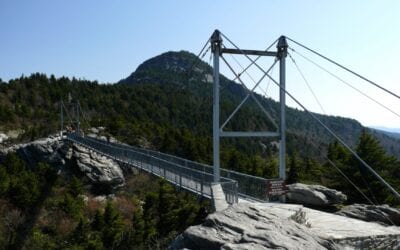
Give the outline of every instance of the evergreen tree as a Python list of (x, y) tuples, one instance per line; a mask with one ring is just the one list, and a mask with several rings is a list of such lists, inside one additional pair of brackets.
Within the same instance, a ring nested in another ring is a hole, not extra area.
[(130, 238), (130, 242), (135, 248), (139, 248), (143, 245), (144, 241), (144, 228), (145, 230), (143, 216), (141, 207), (136, 209), (134, 210), (132, 218), (132, 228)]
[(69, 184), (67, 188), (67, 192), (73, 196), (76, 197), (81, 194), (83, 193), (83, 186), (79, 179), (77, 177), (73, 176), (71, 179)]
[(287, 181), (288, 184), (296, 183), (299, 182), (299, 165), (296, 154), (293, 154), (289, 159), (289, 171)]
[(60, 203), (59, 206), (65, 213), (69, 215), (73, 218), (77, 220), (81, 218), (82, 214), (82, 210), (84, 206), (84, 202), (82, 198), (80, 197), (75, 197), (68, 193), (64, 193), (64, 195), (63, 199)]
[[(395, 204), (393, 197), (385, 187), (367, 170), (365, 166), (342, 146), (337, 142), (335, 142), (328, 147), (328, 158), (372, 201), (378, 203), (388, 203)], [(361, 134), (355, 150), (357, 154), (379, 174), (390, 183), (397, 183), (392, 177), (391, 170), (399, 170), (399, 163), (394, 157), (388, 156), (375, 138), (365, 130)], [(332, 171), (329, 177), (331, 181), (329, 186), (340, 190), (348, 196), (348, 203), (369, 203), (369, 201), (364, 198), (355, 187), (351, 184), (341, 175), (331, 167)], [(330, 167), (327, 163), (326, 165)]]
[(107, 202), (104, 212), (103, 219), (104, 217), (104, 226), (102, 232), (102, 237), (103, 243), (107, 248), (111, 248), (118, 243), (121, 238), (123, 230), (123, 226), (119, 212), (114, 207), (111, 202)]
[(93, 220), (91, 224), (91, 226), (92, 230), (99, 231), (101, 231), (103, 229), (104, 225), (104, 219), (102, 214), (100, 210), (96, 210)]
[(145, 198), (145, 202), (143, 208), (144, 229), (144, 238), (147, 240), (157, 235), (156, 222), (157, 224), (156, 214), (157, 216), (156, 209), (156, 208), (158, 204), (157, 194), (151, 192), (147, 194)]
[(8, 192), (8, 196), (11, 201), (17, 206), (23, 209), (26, 209), (32, 206), (36, 202), (40, 195), (39, 181), (36, 176), (31, 171), (24, 171), (18, 174), (18, 176), (13, 176), (10, 181)]
[(86, 243), (88, 239), (88, 235), (89, 231), (88, 224), (85, 222), (83, 218), (80, 218), (79, 222), (72, 234), (72, 242), (79, 245), (80, 244)]
[(176, 198), (173, 187), (164, 180), (159, 180), (158, 203), (158, 207), (157, 211), (158, 215), (158, 220), (157, 231), (161, 237), (167, 236), (176, 226), (177, 220), (177, 213), (175, 205), (177, 201)]
[(0, 197), (2, 197), (6, 194), (9, 187), (9, 177), (7, 172), (4, 166), (0, 165)]
[[(397, 166), (395, 157), (388, 156), (379, 143), (372, 135), (368, 133), (364, 130), (361, 134), (356, 149), (357, 154), (368, 164), (380, 175), (390, 183), (392, 176), (390, 176), (390, 169), (393, 169)], [(358, 168), (361, 181), (358, 182), (363, 188), (366, 194), (373, 200), (378, 203), (385, 203), (392, 200), (390, 191), (374, 176), (369, 172), (363, 164), (356, 159), (352, 157), (351, 163)]]

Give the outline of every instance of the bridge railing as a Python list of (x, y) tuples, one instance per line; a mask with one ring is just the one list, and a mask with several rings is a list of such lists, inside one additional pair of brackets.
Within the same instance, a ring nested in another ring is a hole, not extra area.
[[(163, 177), (168, 181), (178, 186), (203, 196), (211, 198), (211, 185), (213, 181), (213, 175), (209, 173), (188, 167), (148, 153), (142, 150), (136, 150), (136, 148), (124, 146), (119, 146), (119, 144), (113, 144), (88, 137), (83, 137), (73, 134), (69, 134), (67, 138), (76, 143), (81, 144), (108, 157), (125, 164), (131, 165), (144, 170), (157, 176)], [(238, 203), (238, 197), (237, 182), (227, 178), (221, 178), (221, 185), (225, 193), (226, 199), (229, 204)]]
[[(267, 201), (273, 198), (268, 196), (267, 192), (270, 181), (277, 180), (275, 179), (267, 179), (260, 177), (250, 175), (227, 169), (221, 168), (220, 172), (221, 178), (224, 178), (237, 181), (237, 192), (240, 197), (245, 198), (249, 198), (255, 200), (263, 201)], [(168, 162), (172, 162), (184, 167), (213, 175), (213, 167), (209, 165), (189, 160), (179, 157), (156, 151), (119, 143), (109, 142), (91, 137), (84, 137), (90, 140), (102, 143), (113, 146), (118, 148), (131, 149), (135, 151), (140, 152), (144, 154), (153, 156), (164, 160)], [(225, 192), (231, 192), (228, 189), (223, 187)]]

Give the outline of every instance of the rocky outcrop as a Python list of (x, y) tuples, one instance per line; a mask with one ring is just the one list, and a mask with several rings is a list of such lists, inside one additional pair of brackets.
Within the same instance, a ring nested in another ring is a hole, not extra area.
[(90, 184), (102, 186), (105, 192), (112, 191), (125, 184), (124, 174), (121, 168), (117, 162), (78, 145), (60, 140), (60, 136), (51, 136), (37, 140), (24, 144), (18, 144), (1, 150), (0, 154), (5, 155), (11, 152), (15, 152), (29, 164), (33, 165), (39, 162), (46, 162), (51, 164), (56, 167), (62, 167), (69, 163), (70, 167), (76, 165), (79, 170), (86, 176)]
[(327, 240), (320, 239), (311, 232), (307, 227), (287, 218), (282, 218), (272, 213), (267, 213), (261, 209), (248, 203), (239, 203), (221, 212), (214, 213), (208, 216), (202, 225), (190, 227), (173, 242), (170, 249), (181, 249), (185, 248), (192, 249), (286, 249), (324, 249), (333, 247), (333, 244)]
[(36, 140), (28, 143), (22, 144), (17, 144), (7, 148), (1, 150), (1, 154), (5, 155), (11, 152), (15, 152), (22, 158), (29, 163), (34, 164), (38, 162), (47, 162), (51, 164), (59, 165), (63, 165), (65, 162), (62, 155), (60, 154), (60, 150), (64, 145), (59, 136), (49, 136), (49, 137)]
[(114, 137), (110, 136), (101, 135), (97, 133), (94, 133), (99, 130), (97, 129), (92, 129), (91, 132), (86, 135), (87, 137), (91, 137), (96, 139), (109, 142), (113, 143), (117, 143), (124, 144), (122, 143), (117, 141)]
[(5, 134), (0, 132), (0, 144), (4, 142), (10, 138)]
[(376, 205), (355, 204), (344, 207), (335, 214), (337, 214), (366, 221), (370, 221), (377, 222), (384, 225), (389, 225), (389, 226), (393, 225), (400, 226), (400, 210), (386, 205)]
[(117, 162), (111, 159), (105, 157), (93, 151), (81, 146), (74, 144), (70, 151), (67, 155), (67, 158), (70, 157), (76, 160), (76, 163), (81, 172), (89, 179), (91, 183), (96, 184), (106, 185), (115, 188), (124, 185), (125, 180), (122, 170)]
[(203, 224), (188, 228), (172, 242), (169, 249), (400, 249), (400, 227), (385, 227), (375, 223), (362, 221), (316, 210), (293, 204), (239, 203), (224, 210), (209, 215)]
[(300, 183), (294, 183), (296, 184), (287, 185), (288, 189), (286, 196), (289, 202), (292, 202), (305, 205), (316, 206), (329, 206), (337, 204), (341, 204), (347, 200), (347, 196), (342, 193), (342, 192), (319, 185), (308, 185)]

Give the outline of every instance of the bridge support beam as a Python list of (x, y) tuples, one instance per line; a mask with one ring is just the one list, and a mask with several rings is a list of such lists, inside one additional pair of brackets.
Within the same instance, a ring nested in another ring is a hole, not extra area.
[(219, 100), (219, 59), (221, 51), (221, 47), (222, 41), (220, 33), (218, 30), (215, 30), (211, 38), (211, 42), (213, 57), (213, 79), (214, 83), (213, 88), (213, 170), (214, 182), (219, 182), (220, 180), (220, 122), (219, 117), (220, 119), (219, 109), (220, 111)]
[(286, 87), (286, 64), (285, 60), (287, 55), (287, 50), (288, 46), (285, 36), (280, 36), (277, 46), (278, 52), (278, 56), (280, 68), (279, 85), (280, 83), (280, 136), (279, 159), (279, 177), (284, 180), (286, 179), (286, 132), (285, 134), (286, 128), (286, 95), (285, 91)]

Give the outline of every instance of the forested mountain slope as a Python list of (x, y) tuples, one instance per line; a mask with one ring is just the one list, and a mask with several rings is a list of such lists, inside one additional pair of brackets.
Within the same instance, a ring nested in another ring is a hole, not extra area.
[[(136, 133), (134, 138), (142, 137), (152, 142), (154, 147), (162, 149), (162, 139), (157, 133), (163, 134), (161, 130), (149, 131), (153, 126), (169, 130), (185, 131), (202, 140), (210, 140), (212, 119), (212, 68), (204, 62), (198, 62), (195, 56), (187, 51), (180, 52), (168, 52), (150, 59), (142, 64), (128, 77), (113, 85), (104, 85), (80, 79), (59, 78), (38, 74), (11, 80), (7, 83), (0, 83), (0, 125), (3, 130), (21, 129), (21, 138), (29, 139), (56, 131), (59, 126), (59, 105), (61, 96), (66, 101), (68, 94), (80, 101), (84, 111), (93, 125), (103, 125), (107, 123), (114, 133), (125, 134)], [(300, 151), (301, 155), (319, 156), (332, 139), (326, 131), (305, 112), (288, 107), (287, 112), (288, 142), (288, 152)], [(277, 130), (251, 99), (227, 126), (226, 130)], [(346, 118), (318, 115), (320, 119), (347, 142), (351, 145), (355, 144), (363, 128), (361, 124), (354, 120)], [(246, 94), (242, 86), (221, 76), (221, 120), (225, 119)], [(373, 133), (391, 155), (400, 156), (400, 141), (377, 131)], [(279, 104), (273, 100), (259, 96), (262, 103), (278, 124)], [(250, 145), (269, 145), (268, 141), (262, 140), (238, 140)], [(131, 128), (127, 128), (127, 121), (132, 121)], [(204, 152), (201, 158), (209, 159)], [(151, 137), (159, 137), (157, 142)], [(175, 133), (168, 133), (171, 137)], [(251, 152), (258, 151), (253, 148)]]
[[(212, 83), (212, 68), (207, 64), (199, 61), (193, 54), (183, 51), (179, 52), (168, 52), (150, 59), (142, 64), (129, 76), (118, 83), (122, 84), (133, 85), (154, 83), (161, 84), (175, 84), (179, 86), (183, 89), (187, 89), (196, 96), (205, 96), (209, 98), (208, 106), (211, 111), (211, 105), (212, 85), (207, 83)], [(289, 132), (289, 140), (294, 140), (293, 144), (301, 143), (312, 146), (308, 149), (317, 154), (314, 147), (318, 145), (325, 145), (331, 141), (332, 137), (327, 133), (325, 129), (316, 122), (306, 113), (297, 109), (287, 108), (287, 124)], [(317, 115), (322, 121), (349, 144), (354, 146), (363, 128), (363, 127), (357, 120), (340, 117)], [(221, 90), (222, 96), (221, 101), (222, 113), (222, 117), (226, 117), (241, 100), (247, 94), (241, 85), (228, 79), (221, 74)], [(238, 117), (230, 126), (231, 129), (239, 129), (272, 128), (271, 124), (261, 113), (258, 107), (249, 100), (250, 105), (241, 115), (239, 111)], [(400, 141), (379, 131), (374, 131), (374, 135), (380, 140), (382, 144), (389, 153), (400, 157)], [(271, 99), (258, 95), (263, 104), (277, 122), (279, 115), (279, 107), (278, 103)]]
[[(37, 73), (27, 77), (23, 77), (0, 83), (0, 131), (16, 131), (19, 136), (16, 140), (30, 140), (57, 131), (59, 127), (60, 98), (63, 99), (67, 107), (76, 100), (69, 100), (69, 96), (79, 100), (86, 119), (82, 121), (82, 127), (95, 126), (105, 126), (110, 134), (125, 142), (177, 155), (197, 161), (212, 164), (212, 82), (210, 66), (203, 62), (196, 62), (196, 58), (192, 53), (182, 52), (168, 52), (150, 59), (142, 64), (130, 76), (116, 84), (100, 84), (96, 82), (66, 77), (57, 78)], [(324, 166), (329, 145), (334, 141), (324, 129), (306, 113), (292, 108), (287, 108), (287, 137), (288, 169), (300, 169), (295, 179), (308, 182), (329, 184), (331, 169)], [(258, 138), (246, 139), (222, 139), (221, 154), (222, 167), (228, 168), (268, 178), (277, 177), (277, 145), (270, 139)], [(249, 101), (226, 126), (225, 130), (277, 130), (260, 110), (254, 102)], [(355, 120), (346, 118), (320, 115), (316, 114), (323, 122), (354, 148), (358, 145), (360, 136), (365, 128)], [(247, 93), (240, 85), (221, 76), (221, 120), (225, 119)], [(400, 144), (398, 140), (376, 131), (373, 134), (389, 154), (400, 155)], [(272, 100), (258, 95), (260, 101), (277, 122), (279, 112), (279, 104)], [(71, 109), (69, 114), (64, 117), (68, 122), (73, 113)]]

